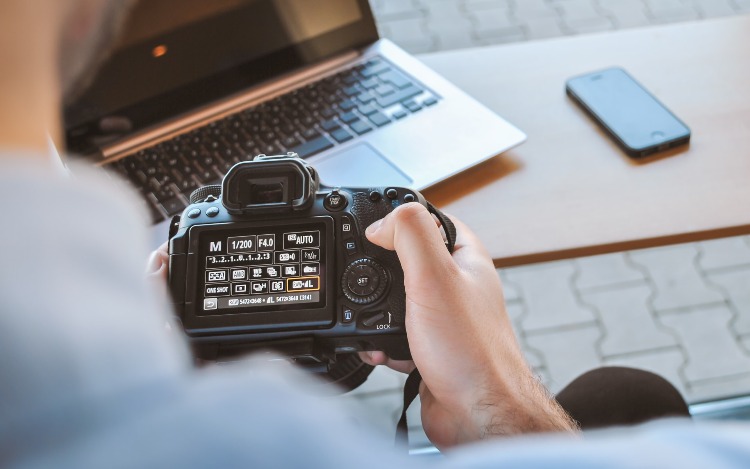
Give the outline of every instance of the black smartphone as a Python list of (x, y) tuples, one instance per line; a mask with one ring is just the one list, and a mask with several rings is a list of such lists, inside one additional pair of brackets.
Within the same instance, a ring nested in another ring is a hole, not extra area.
[(575, 101), (605, 129), (621, 148), (631, 157), (638, 158), (689, 143), (690, 137), (690, 129), (622, 68), (610, 68), (605, 70), (571, 78), (566, 83), (566, 92)]

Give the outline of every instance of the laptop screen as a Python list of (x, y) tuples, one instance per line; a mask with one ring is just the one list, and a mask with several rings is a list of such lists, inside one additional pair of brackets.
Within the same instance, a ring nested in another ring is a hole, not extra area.
[[(101, 68), (89, 89), (65, 111), (68, 146), (73, 152), (92, 152), (92, 141), (101, 141), (105, 134), (98, 124), (103, 117), (118, 116), (128, 123), (129, 132), (136, 131), (300, 67), (311, 64), (341, 52), (365, 45), (378, 38), (367, 0), (149, 0), (139, 0), (133, 8), (117, 46)], [(115, 140), (124, 135), (110, 135)]]

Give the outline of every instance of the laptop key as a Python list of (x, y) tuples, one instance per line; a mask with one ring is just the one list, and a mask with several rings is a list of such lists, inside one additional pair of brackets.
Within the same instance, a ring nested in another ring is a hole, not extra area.
[(373, 77), (362, 81), (361, 80), (360, 85), (367, 89), (371, 89), (377, 87), (379, 84), (379, 80), (378, 82), (377, 78)]
[(177, 196), (177, 192), (170, 186), (166, 186), (152, 192), (155, 196), (160, 202), (169, 200)]
[(354, 73), (353, 72), (344, 76), (342, 80), (345, 84), (350, 85), (351, 85), (355, 83), (359, 80), (358, 76)]
[(339, 103), (339, 108), (340, 108), (345, 111), (348, 111), (356, 107), (356, 103), (352, 100), (350, 98)]
[(323, 101), (329, 104), (333, 104), (337, 103), (340, 99), (340, 97), (334, 92), (333, 92), (322, 97)]
[(197, 172), (197, 176), (203, 183), (204, 184), (211, 184), (211, 180), (212, 182), (215, 178), (216, 180), (217, 175), (215, 172), (210, 169), (203, 169)]
[(259, 148), (263, 154), (269, 155), (273, 155), (281, 153), (283, 151), (281, 147), (278, 145), (274, 143), (269, 143), (264, 145), (263, 145)]
[(390, 70), (390, 68), (386, 63), (382, 61), (376, 60), (377, 61), (372, 61), (360, 72), (363, 77), (368, 78), (373, 76)]
[(377, 110), (373, 105), (367, 104), (366, 105), (362, 105), (358, 107), (358, 111), (364, 115), (368, 116), (378, 111)]
[(286, 137), (281, 140), (281, 144), (285, 147), (292, 147), (298, 144), (299, 143), (299, 139), (294, 136), (290, 136)]
[(186, 204), (181, 198), (177, 197), (172, 198), (162, 202), (161, 203), (162, 206), (167, 213), (171, 215), (179, 213), (186, 208)]
[(342, 143), (353, 138), (353, 137), (350, 133), (345, 130), (341, 128), (339, 128), (333, 131), (330, 134), (337, 142)]
[(353, 112), (346, 112), (348, 113), (341, 114), (339, 117), (341, 121), (348, 124), (358, 120), (360, 118)]
[(137, 185), (141, 185), (145, 184), (148, 179), (148, 177), (141, 171), (139, 170), (134, 173), (132, 179), (138, 183)]
[(192, 178), (185, 178), (177, 183), (178, 189), (184, 194), (189, 195), (192, 191), (196, 189), (198, 185)]
[(365, 122), (361, 120), (358, 120), (358, 121), (351, 123), (350, 126), (357, 134), (361, 135), (370, 131), (373, 130), (371, 126)]
[(310, 140), (319, 136), (320, 136), (320, 133), (314, 128), (310, 128), (305, 130), (301, 133), (303, 137), (307, 140)]
[(391, 122), (391, 120), (384, 114), (378, 111), (376, 111), (376, 112), (368, 116), (368, 117), (376, 126), (381, 127)]
[(316, 101), (311, 101), (307, 103), (307, 109), (308, 111), (313, 113), (317, 111), (322, 107), (320, 103)]
[(342, 90), (347, 96), (354, 96), (360, 93), (362, 91), (356, 86), (349, 86), (351, 87), (347, 87)]
[(409, 85), (409, 86), (386, 96), (379, 97), (376, 101), (379, 106), (383, 108), (386, 108), (392, 105), (408, 99), (421, 94), (423, 90), (413, 85)]
[(151, 220), (151, 224), (155, 224), (161, 221), (165, 218), (161, 211), (154, 206), (150, 201), (146, 201), (145, 205)]
[(392, 115), (394, 118), (398, 120), (403, 118), (407, 116), (408, 114), (409, 113), (402, 109), (399, 109), (399, 110), (393, 113)]
[(386, 96), (390, 94), (395, 92), (396, 90), (394, 87), (388, 84), (381, 84), (376, 87), (375, 90), (380, 96)]
[(327, 119), (329, 119), (335, 115), (335, 111), (333, 109), (329, 108), (324, 108), (319, 112), (321, 116)]
[(340, 127), (340, 125), (338, 121), (333, 120), (329, 120), (327, 121), (326, 121), (321, 124), (321, 128), (326, 131), (329, 132), (335, 129)]
[(432, 97), (429, 98), (424, 100), (422, 103), (425, 106), (431, 106), (437, 103), (438, 102), (436, 98)]
[(308, 115), (301, 118), (301, 123), (302, 121), (303, 125), (308, 126), (308, 127), (313, 125), (318, 122), (315, 118), (310, 115)]
[(407, 101), (402, 103), (402, 105), (412, 112), (416, 112), (422, 109), (422, 106), (414, 101), (415, 100), (409, 100)]
[(365, 92), (361, 93), (357, 96), (357, 100), (364, 104), (368, 103), (376, 99), (376, 96), (372, 93), (368, 91), (369, 92)]
[(289, 149), (291, 151), (297, 153), (300, 157), (305, 158), (322, 151), (332, 147), (334, 143), (324, 136), (319, 137), (314, 139), (297, 146)]
[(412, 83), (409, 79), (402, 74), (394, 70), (390, 70), (379, 75), (378, 75), (380, 79), (393, 85), (399, 88), (404, 88)]

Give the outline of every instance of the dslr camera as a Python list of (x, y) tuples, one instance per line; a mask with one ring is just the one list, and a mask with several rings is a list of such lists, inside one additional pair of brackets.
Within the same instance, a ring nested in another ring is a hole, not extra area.
[(410, 359), (405, 327), (405, 296), (403, 272), (396, 254), (370, 243), (363, 234), (366, 227), (404, 203), (421, 203), (440, 218), (449, 239), (456, 234), (451, 224), (416, 191), (399, 187), (346, 188), (322, 186), (314, 168), (293, 153), (275, 156), (260, 155), (251, 161), (238, 163), (230, 169), (220, 185), (202, 187), (193, 192), (189, 206), (171, 223), (169, 246), (169, 286), (179, 320), (189, 338), (197, 359), (226, 362), (255, 349), (272, 349), (298, 363), (326, 374), (330, 379), (352, 389), (365, 380), (372, 368), (361, 362), (354, 351), (381, 350), (396, 359)]

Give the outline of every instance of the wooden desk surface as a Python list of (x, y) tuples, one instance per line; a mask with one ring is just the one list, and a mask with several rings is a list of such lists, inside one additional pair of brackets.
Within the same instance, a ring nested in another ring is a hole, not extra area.
[[(432, 202), (468, 223), (481, 237), (499, 267), (750, 233), (750, 19), (741, 17), (432, 54), (420, 57), (424, 62), (528, 134), (528, 141), (514, 149), (423, 192)], [(623, 66), (692, 129), (691, 147), (639, 164), (625, 156), (564, 93), (564, 82), (568, 77), (612, 66)], [(450, 150), (460, 154), (460, 148)]]

